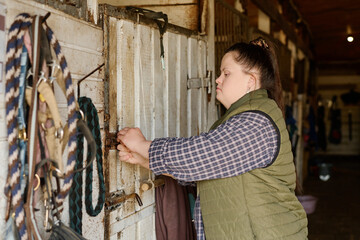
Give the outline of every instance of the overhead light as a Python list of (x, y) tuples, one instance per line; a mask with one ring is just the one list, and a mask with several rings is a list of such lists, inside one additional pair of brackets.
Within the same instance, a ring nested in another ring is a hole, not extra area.
[(347, 35), (348, 36), (347, 39), (348, 42), (353, 42), (354, 41), (354, 37), (352, 35), (352, 30), (350, 25), (347, 25), (346, 29)]
[(347, 37), (347, 41), (349, 42), (353, 42), (354, 39), (353, 36), (352, 37), (351, 35)]

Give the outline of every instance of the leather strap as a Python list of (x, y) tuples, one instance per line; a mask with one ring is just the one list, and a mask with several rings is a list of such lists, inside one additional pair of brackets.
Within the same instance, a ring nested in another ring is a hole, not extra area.
[[(50, 82), (41, 82), (38, 88), (39, 92), (46, 102), (47, 106), (50, 111), (50, 114), (45, 114), (41, 121), (39, 115), (39, 121), (40, 123), (46, 131), (46, 141), (48, 146), (50, 158), (57, 161), (59, 170), (63, 173), (64, 171), (64, 167), (62, 159), (62, 146), (63, 130), (60, 115), (53, 90), (49, 83)], [(46, 126), (46, 122), (50, 119), (53, 119), (54, 126)]]
[(38, 230), (33, 207), (33, 198), (34, 192), (32, 187), (34, 183), (36, 154), (36, 144), (38, 141), (38, 134), (37, 136), (38, 128), (37, 120), (38, 98), (38, 87), (41, 82), (38, 78), (39, 71), (40, 49), (40, 33), (39, 28), (41, 27), (40, 16), (35, 16), (33, 22), (32, 57), (33, 86), (32, 93), (32, 103), (33, 103), (30, 107), (29, 121), (28, 126), (29, 126), (28, 133), (29, 138), (28, 151), (29, 177), (29, 185), (27, 195), (27, 201), (25, 205), (25, 209), (27, 218), (29, 235), (33, 237), (37, 240), (42, 239)]
[[(126, 9), (142, 15), (148, 18), (153, 19), (158, 26), (160, 34), (160, 45), (161, 51), (160, 56), (163, 67), (163, 69), (165, 68), (164, 65), (164, 51), (163, 40), (163, 36), (166, 31), (168, 23), (168, 16), (162, 12), (157, 12), (150, 10), (147, 9), (130, 6), (129, 5)], [(160, 19), (164, 20), (162, 21), (158, 20)]]

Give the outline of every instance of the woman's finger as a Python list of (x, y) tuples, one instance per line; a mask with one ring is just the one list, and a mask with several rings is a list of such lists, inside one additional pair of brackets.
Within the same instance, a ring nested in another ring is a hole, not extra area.
[(118, 135), (123, 135), (127, 133), (127, 131), (131, 128), (128, 127), (126, 127), (122, 129), (118, 132)]
[(118, 131), (117, 136), (117, 141), (120, 142), (121, 142), (123, 138), (127, 133), (130, 129), (129, 127), (126, 127)]
[(119, 153), (119, 160), (125, 162), (126, 162), (130, 159), (132, 158), (130, 157), (129, 154), (122, 156), (121, 157)]
[(130, 152), (128, 148), (127, 148), (122, 144), (118, 144), (117, 146), (117, 150), (125, 152)]
[(128, 157), (133, 156), (130, 154), (132, 153), (119, 151), (119, 156), (121, 157), (126, 156), (130, 156)]

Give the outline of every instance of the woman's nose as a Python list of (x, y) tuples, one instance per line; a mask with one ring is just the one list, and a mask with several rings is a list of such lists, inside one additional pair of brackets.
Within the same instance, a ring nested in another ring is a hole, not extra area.
[(221, 78), (221, 74), (215, 81), (217, 84), (220, 84), (222, 80)]

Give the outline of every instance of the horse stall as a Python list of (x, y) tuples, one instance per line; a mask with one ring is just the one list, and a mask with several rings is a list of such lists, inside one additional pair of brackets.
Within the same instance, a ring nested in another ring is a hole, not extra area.
[[(0, 36), (1, 40), (0, 59), (2, 73), (0, 80), (0, 162), (3, 167), (0, 171), (0, 188), (4, 189), (8, 173), (8, 157), (9, 153), (5, 105), (5, 51), (8, 31), (17, 14), (24, 12), (33, 15), (51, 15), (45, 20), (58, 40), (67, 63), (72, 79), (75, 98), (86, 97), (91, 99), (98, 115), (102, 143), (101, 147), (103, 156), (102, 162), (105, 191), (101, 192), (97, 164), (93, 163), (92, 206), (96, 205), (100, 194), (104, 194), (104, 202), (99, 214), (93, 217), (86, 213), (85, 186), (82, 186), (82, 204), (76, 209), (82, 213), (82, 235), (88, 239), (155, 239), (155, 191), (154, 187), (148, 189), (143, 186), (152, 184), (155, 177), (151, 172), (140, 167), (121, 162), (117, 159), (116, 134), (119, 129), (127, 126), (140, 128), (148, 140), (160, 137), (191, 136), (206, 131), (217, 117), (217, 104), (215, 104), (214, 47), (212, 34), (214, 28), (208, 28), (207, 35), (196, 30), (178, 26), (177, 22), (169, 22), (162, 33), (159, 27), (166, 21), (152, 19), (138, 11), (105, 4), (99, 6), (97, 1), (88, 1), (87, 5), (75, 10), (79, 1), (72, 0), (69, 7), (64, 7), (63, 1), (40, 1), (16, 0), (10, 1), (0, 0)], [(68, 119), (67, 99), (55, 83), (54, 90), (63, 126)], [(0, 194), (0, 236), (4, 235), (7, 199), (1, 189)], [(45, 239), (49, 236), (43, 225), (45, 211), (42, 209), (36, 213), (36, 220), (40, 235)], [(61, 221), (69, 227), (70, 223), (69, 202), (69, 195), (64, 202), (64, 209), (61, 214)], [(174, 10), (168, 9), (166, 13), (170, 16), (172, 11), (177, 11), (174, 5)], [(208, 9), (213, 9), (213, 1), (209, 1)], [(66, 166), (67, 154), (63, 154), (63, 161)], [(81, 181), (85, 185), (85, 170)], [(208, 20), (212, 14), (209, 10)], [(155, 11), (160, 11), (158, 5)]]
[[(193, 31), (169, 24), (161, 42), (161, 35), (157, 25), (146, 17), (109, 6), (102, 8), (104, 25), (105, 55), (108, 62), (105, 73), (108, 78), (108, 104), (104, 114), (109, 114), (108, 127), (108, 138), (113, 138), (119, 128), (126, 126), (135, 126), (140, 128), (148, 139), (166, 136), (185, 136), (195, 135), (208, 129), (208, 112), (214, 112), (213, 85), (212, 70), (208, 65), (208, 48), (206, 38), (198, 35)], [(113, 199), (119, 198), (115, 195), (129, 196), (135, 193), (142, 199), (142, 207), (134, 198), (110, 209), (105, 212), (105, 228), (110, 239), (155, 239), (154, 226), (154, 188), (143, 192), (141, 186), (152, 180), (154, 176), (148, 171), (143, 168), (116, 161), (117, 151), (110, 146), (105, 151), (107, 162), (109, 180), (108, 187), (109, 193), (114, 193)], [(164, 55), (162, 60), (161, 53), (161, 44), (163, 45)]]

